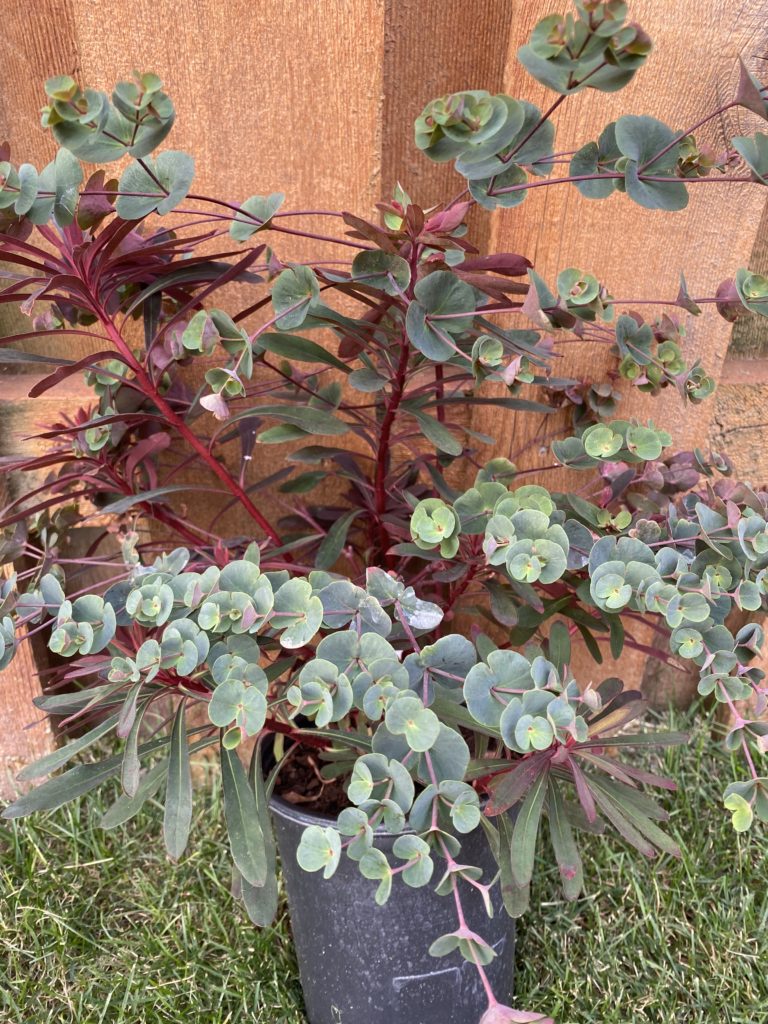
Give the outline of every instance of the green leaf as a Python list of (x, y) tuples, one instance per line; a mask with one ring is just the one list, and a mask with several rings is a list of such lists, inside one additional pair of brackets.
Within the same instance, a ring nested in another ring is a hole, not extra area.
[(349, 529), (354, 520), (362, 514), (360, 509), (354, 509), (339, 517), (330, 529), (319, 546), (315, 560), (315, 564), (318, 569), (325, 570), (331, 569), (340, 556), (345, 545)]
[(387, 253), (380, 250), (366, 250), (357, 254), (352, 264), (352, 280), (391, 295), (399, 294), (407, 289), (411, 279), (410, 268), (406, 260), (397, 255)]
[(249, 737), (257, 734), (263, 727), (267, 711), (267, 703), (264, 694), (255, 686), (247, 686), (239, 679), (225, 679), (215, 689), (208, 705), (209, 718), (214, 725), (225, 728), (235, 721)]
[(732, 825), (736, 832), (745, 832), (750, 829), (753, 821), (754, 814), (750, 803), (737, 793), (732, 792), (725, 798), (724, 803), (725, 808), (732, 812)]
[(513, 830), (511, 848), (511, 865), (512, 877), (516, 885), (521, 887), (530, 884), (533, 871), (536, 843), (544, 800), (548, 788), (549, 769), (547, 764), (530, 788), (517, 817)]
[(257, 344), (262, 346), (266, 350), (293, 361), (309, 363), (322, 363), (341, 370), (346, 373), (350, 373), (350, 368), (343, 362), (320, 345), (303, 337), (289, 334), (273, 332), (268, 332), (259, 336)]
[(374, 393), (381, 390), (387, 385), (388, 381), (374, 370), (365, 367), (351, 372), (348, 379), (350, 385), (357, 390), (366, 393)]
[(207, 490), (202, 487), (197, 488), (193, 486), (183, 484), (169, 485), (127, 496), (103, 506), (102, 513), (120, 515), (139, 503), (154, 501), (171, 493), (193, 490)]
[(569, 629), (562, 621), (558, 620), (551, 625), (549, 634), (548, 645), (549, 660), (553, 662), (561, 673), (571, 662), (571, 643)]
[(339, 864), (341, 853), (341, 841), (339, 833), (333, 828), (313, 825), (307, 827), (303, 832), (297, 852), (297, 861), (303, 870), (311, 872), (322, 870), (326, 879), (331, 877), (335, 872)]
[[(630, 162), (626, 168), (625, 177), (626, 192), (630, 199), (648, 209), (658, 209), (671, 212), (686, 209), (689, 200), (688, 191), (684, 183), (669, 174), (669, 182), (651, 181), (641, 175), (634, 163)], [(654, 169), (650, 168), (645, 174), (658, 174)]]
[[(628, 115), (618, 119), (615, 126), (615, 140), (620, 152), (630, 159), (625, 171), (626, 191), (630, 198), (644, 207), (652, 209), (681, 210), (688, 204), (688, 195), (686, 187), (674, 174), (680, 149), (679, 144), (671, 145), (678, 136), (670, 128), (653, 117)], [(645, 176), (669, 176), (670, 182), (648, 181)], [(656, 155), (666, 149), (666, 153), (657, 159)]]
[(265, 843), (259, 817), (259, 811), (254, 792), (250, 785), (242, 764), (236, 752), (226, 749), (222, 744), (220, 748), (225, 816), (231, 852), (235, 865), (246, 881), (255, 886), (264, 886), (267, 876), (267, 865)]
[[(257, 416), (262, 417), (272, 417), (292, 426), (299, 428), (305, 432), (317, 435), (332, 436), (344, 434), (349, 430), (348, 425), (331, 414), (310, 406), (304, 406), (293, 404), (279, 405), (253, 406), (231, 417), (229, 422), (233, 423), (243, 419), (251, 419)], [(184, 485), (177, 485), (177, 489)]]
[(498, 861), (501, 893), (504, 907), (508, 915), (513, 918), (521, 917), (527, 910), (530, 902), (530, 884), (519, 886), (513, 877), (511, 864), (512, 858), (513, 823), (510, 817), (505, 813), (498, 820), (498, 836), (499, 842)]
[(430, 847), (424, 840), (414, 834), (406, 834), (398, 837), (394, 842), (393, 849), (395, 856), (403, 860), (410, 862), (403, 872), (403, 881), (408, 885), (414, 888), (419, 888), (429, 883), (433, 874), (434, 864), (430, 857)]
[(113, 714), (82, 735), (23, 768), (16, 777), (20, 781), (28, 781), (44, 777), (59, 768), (77, 754), (88, 747), (114, 728), (118, 720), (119, 715)]
[(251, 216), (244, 216), (240, 213), (236, 214), (230, 228), (230, 236), (237, 241), (245, 241), (258, 231), (268, 226), (271, 219), (284, 202), (285, 197), (283, 193), (273, 193), (267, 196), (252, 196), (240, 205), (240, 210)]
[[(94, 764), (79, 765), (35, 788), (6, 807), (0, 816), (9, 819), (21, 817), (40, 810), (52, 810), (75, 798), (88, 792), (108, 779), (117, 775), (120, 771), (123, 758), (121, 753)], [(138, 752), (142, 757), (168, 745), (169, 741), (168, 737), (160, 737), (142, 745)]]
[(186, 728), (186, 706), (182, 699), (177, 710), (172, 728), (164, 815), (163, 832), (166, 849), (172, 860), (178, 860), (186, 849), (192, 818), (192, 783), (189, 751)]
[(37, 198), (39, 187), (39, 178), (37, 170), (32, 164), (24, 163), (18, 168), (19, 186), (19, 192), (14, 205), (14, 211), (18, 216), (22, 216), (30, 210)]
[(395, 700), (388, 708), (385, 719), (387, 728), (395, 735), (403, 735), (411, 750), (421, 752), (429, 750), (436, 742), (440, 733), (440, 722), (435, 713), (425, 707), (420, 699), (414, 695), (406, 695)]
[(392, 870), (384, 853), (380, 849), (372, 848), (365, 853), (359, 862), (359, 868), (362, 875), (368, 879), (381, 881), (374, 896), (376, 904), (380, 906), (385, 904), (390, 896), (392, 884)]
[(103, 761), (91, 764), (79, 765), (51, 779), (22, 796), (5, 808), (2, 813), (2, 817), (8, 819), (22, 817), (35, 812), (55, 809), (95, 788), (105, 781), (118, 774), (123, 756), (118, 755)]
[(677, 145), (655, 163), (650, 163), (660, 151), (670, 145), (677, 135), (664, 123), (650, 116), (625, 115), (617, 120), (615, 127), (615, 136), (617, 147), (622, 154), (640, 165), (649, 164), (649, 167), (660, 166), (665, 168), (674, 167), (678, 157), (678, 149)]
[(53, 206), (53, 213), (56, 220), (61, 226), (68, 226), (73, 222), (79, 198), (78, 188), (83, 178), (82, 168), (76, 157), (66, 150), (61, 150), (57, 153), (54, 163), (55, 187), (55, 196)]
[[(426, 357), (438, 362), (444, 362), (456, 354), (456, 344), (450, 336), (454, 333), (463, 333), (472, 327), (476, 305), (475, 289), (448, 271), (436, 271), (419, 281), (414, 288), (415, 301), (410, 304), (406, 317), (406, 330), (411, 343)], [(430, 321), (429, 316), (443, 316), (465, 312), (469, 315), (452, 317), (450, 319)]]
[(752, 170), (759, 181), (768, 185), (768, 134), (757, 132), (753, 137), (736, 137), (732, 138), (732, 144)]
[(550, 780), (548, 791), (548, 813), (550, 837), (558, 866), (566, 900), (574, 900), (578, 898), (583, 888), (583, 865), (573, 835), (572, 829), (566, 815), (565, 805), (558, 786), (554, 780)]
[(267, 927), (273, 922), (277, 914), (279, 894), (278, 890), (275, 841), (269, 811), (269, 803), (265, 781), (261, 753), (262, 748), (260, 740), (255, 747), (251, 763), (250, 779), (255, 795), (264, 841), (267, 865), (267, 876), (263, 886), (252, 886), (241, 877), (241, 893), (244, 905), (250, 920), (259, 927)]
[[(116, 208), (117, 215), (126, 220), (140, 220), (154, 211), (163, 216), (180, 204), (187, 195), (194, 176), (194, 159), (184, 152), (168, 150), (161, 153), (153, 160), (145, 159), (146, 168), (137, 162), (130, 163), (120, 178)], [(147, 195), (133, 195), (140, 192)]]
[(410, 408), (406, 410), (416, 419), (423, 434), (438, 450), (455, 457), (461, 456), (463, 449), (462, 443), (455, 438), (451, 431), (436, 419), (425, 413)]
[(311, 305), (319, 299), (319, 287), (317, 279), (310, 267), (299, 265), (283, 270), (274, 283), (271, 296), (274, 309), (277, 315), (276, 326), (282, 331), (300, 327), (306, 318)]
[[(158, 791), (167, 773), (169, 764), (168, 759), (164, 759), (144, 773), (133, 796), (123, 793), (108, 809), (99, 821), (99, 827), (108, 830), (123, 824), (135, 816), (149, 799)], [(207, 739), (204, 744), (211, 743)]]

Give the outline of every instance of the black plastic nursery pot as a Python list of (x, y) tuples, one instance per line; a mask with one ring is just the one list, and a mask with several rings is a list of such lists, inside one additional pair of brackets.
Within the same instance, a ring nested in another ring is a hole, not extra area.
[[(308, 874), (297, 864), (296, 853), (305, 826), (335, 824), (335, 819), (301, 810), (275, 796), (271, 804), (309, 1024), (477, 1024), (487, 1004), (479, 973), (456, 952), (436, 960), (427, 953), (433, 940), (457, 928), (455, 904), (452, 898), (437, 895), (431, 886), (413, 890), (396, 875), (389, 901), (381, 908), (374, 901), (376, 883), (362, 877), (356, 863), (343, 856), (335, 874), (327, 881), (318, 874)], [(497, 955), (486, 970), (499, 1001), (511, 1003), (514, 967), (515, 926), (502, 907), (498, 886), (494, 887), (494, 918), (488, 919), (479, 893), (466, 884), (461, 891), (467, 924), (491, 943)], [(492, 879), (498, 871), (481, 828), (462, 838), (462, 852), (467, 862), (483, 868), (483, 882)], [(396, 836), (377, 832), (376, 847), (389, 855)]]

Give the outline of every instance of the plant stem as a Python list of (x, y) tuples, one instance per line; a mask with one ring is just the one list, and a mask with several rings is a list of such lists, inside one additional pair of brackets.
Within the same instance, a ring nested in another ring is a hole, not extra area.
[(392, 391), (387, 401), (381, 425), (376, 453), (376, 462), (374, 478), (374, 506), (377, 520), (380, 555), (387, 565), (391, 561), (387, 553), (390, 543), (390, 537), (383, 520), (387, 500), (386, 483), (390, 462), (390, 444), (392, 429), (404, 391), (410, 350), (407, 337), (404, 333), (401, 340), (400, 356), (393, 383)]
[(109, 336), (133, 370), (143, 390), (149, 396), (168, 422), (197, 454), (273, 542), (278, 545), (282, 544), (281, 538), (266, 518), (256, 507), (246, 492), (229, 473), (225, 466), (221, 463), (178, 415), (163, 397), (143, 367), (136, 359), (114, 323), (105, 311), (99, 308), (98, 315)]

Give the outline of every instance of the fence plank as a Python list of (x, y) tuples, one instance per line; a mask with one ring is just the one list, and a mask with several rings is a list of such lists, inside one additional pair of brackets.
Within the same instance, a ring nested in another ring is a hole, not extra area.
[[(518, 250), (534, 260), (538, 272), (551, 282), (558, 271), (573, 265), (597, 274), (615, 296), (638, 299), (655, 294), (676, 295), (682, 268), (698, 294), (711, 294), (724, 276), (749, 262), (765, 201), (763, 189), (723, 184), (690, 187), (691, 200), (687, 211), (673, 215), (644, 210), (619, 193), (600, 203), (585, 200), (571, 185), (533, 190), (519, 209), (496, 216), (491, 244), (497, 251)], [(741, 54), (750, 66), (758, 67), (755, 57), (765, 53), (768, 30), (765, 0), (748, 0), (724, 6), (719, 0), (693, 0), (675, 5), (674, 13), (653, 0), (633, 0), (632, 15), (651, 35), (657, 49), (630, 85), (619, 94), (609, 95), (588, 91), (568, 100), (557, 114), (557, 151), (573, 150), (596, 136), (606, 123), (626, 113), (651, 114), (672, 125), (692, 124), (710, 109), (715, 96), (727, 96), (735, 83), (737, 55)], [(513, 457), (522, 468), (541, 466), (546, 455), (545, 434), (567, 423), (566, 415), (543, 423), (526, 414), (511, 414), (502, 421), (482, 408), (473, 420), (478, 430), (498, 437), (497, 453)], [(670, 388), (664, 396), (655, 400), (634, 392), (620, 407), (620, 415), (653, 418), (667, 427), (679, 449), (705, 443), (714, 402), (686, 408)], [(561, 10), (562, 0), (519, 0), (513, 22), (505, 90), (543, 106), (552, 96), (530, 78), (516, 62), (515, 53), (540, 17)], [(690, 325), (687, 352), (718, 377), (728, 345), (731, 327), (710, 309)], [(565, 376), (600, 378), (600, 370), (610, 365), (607, 346), (592, 344), (569, 344), (557, 371)], [(586, 479), (581, 474), (550, 472), (540, 478), (546, 486), (582, 487)], [(621, 664), (622, 676), (635, 683), (642, 677), (646, 656), (624, 654)], [(752, 115), (730, 111), (726, 126), (731, 136), (753, 124)], [(722, 147), (722, 125), (717, 122), (700, 136)], [(599, 672), (586, 654), (575, 670), (598, 676)], [(695, 47), (691, 41), (690, 24), (697, 24)], [(616, 670), (616, 665), (607, 659), (604, 675)]]

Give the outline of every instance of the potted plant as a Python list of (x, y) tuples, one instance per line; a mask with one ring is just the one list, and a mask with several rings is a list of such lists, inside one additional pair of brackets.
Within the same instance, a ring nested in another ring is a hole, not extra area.
[[(478, 90), (435, 99), (416, 122), (416, 144), (430, 159), (453, 162), (467, 184), (455, 199), (425, 211), (399, 186), (376, 223), (346, 212), (285, 210), (280, 193), (233, 202), (193, 193), (193, 157), (159, 147), (173, 126), (174, 107), (154, 74), (117, 85), (111, 99), (64, 76), (48, 82), (43, 121), (61, 148), (47, 168), (0, 163), (1, 254), (9, 269), (1, 297), (35, 318), (32, 331), (2, 340), (6, 360), (29, 360), (14, 347), (35, 338), (61, 338), (61, 355), (32, 391), (37, 396), (73, 374), (85, 374), (94, 400), (45, 429), (46, 453), (5, 462), (27, 485), (3, 514), (4, 558), (20, 568), (3, 589), (3, 659), (13, 657), (16, 630), (44, 631), (60, 665), (39, 707), (73, 727), (73, 739), (19, 776), (44, 781), (5, 809), (6, 819), (52, 808), (119, 776), (123, 790), (102, 823), (115, 828), (164, 792), (164, 843), (172, 860), (185, 854), (192, 812), (191, 754), (214, 745), (220, 758), (235, 894), (255, 924), (267, 926), (277, 910), (277, 835), (311, 1023), (543, 1020), (510, 1008), (515, 917), (526, 911), (540, 825), (550, 838), (566, 898), (577, 899), (585, 881), (575, 833), (608, 829), (647, 857), (679, 852), (662, 827), (666, 812), (645, 790), (675, 786), (623, 756), (635, 747), (683, 742), (681, 735), (622, 731), (646, 706), (615, 678), (581, 686), (569, 670), (574, 636), (596, 657), (638, 645), (636, 626), (650, 620), (676, 656), (700, 666), (700, 688), (734, 712), (725, 746), (744, 755), (745, 773), (724, 791), (737, 830), (768, 819), (768, 789), (755, 764), (767, 749), (763, 674), (751, 664), (763, 638), (757, 622), (729, 629), (732, 608), (758, 613), (768, 591), (768, 495), (730, 480), (725, 457), (673, 452), (666, 430), (614, 415), (632, 386), (651, 394), (676, 387), (683, 402), (701, 402), (714, 388), (704, 369), (685, 355), (684, 320), (712, 302), (725, 317), (768, 313), (768, 279), (742, 268), (711, 296), (692, 298), (683, 280), (679, 295), (617, 300), (591, 273), (572, 267), (546, 283), (522, 254), (477, 252), (465, 223), (470, 208), (518, 207), (530, 188), (569, 183), (595, 201), (618, 191), (647, 209), (680, 210), (691, 187), (727, 180), (751, 189), (768, 183), (768, 135), (725, 139), (721, 153), (699, 145), (692, 132), (733, 105), (768, 119), (767, 91), (744, 67), (734, 99), (681, 132), (650, 117), (622, 116), (572, 154), (555, 154), (553, 115), (573, 93), (622, 88), (646, 60), (652, 43), (619, 1), (577, 0), (574, 14), (544, 18), (519, 58), (557, 97), (545, 114), (528, 102)], [(546, 416), (565, 402), (573, 409), (572, 429), (551, 446), (559, 464), (598, 480), (592, 499), (527, 482), (509, 460), (483, 456), (492, 439), (473, 433), (466, 413), (479, 403)], [(553, 357), (560, 339), (576, 337), (612, 345), (618, 370), (610, 381), (556, 377)], [(67, 556), (66, 533), (98, 515), (104, 537), (83, 556)], [(123, 753), (53, 773), (113, 731), (125, 741)], [(296, 233), (317, 240), (319, 259), (297, 265), (282, 249)], [(248, 307), (225, 313), (216, 300), (234, 280), (253, 286)], [(118, 183), (99, 168), (84, 181), (82, 163), (101, 164), (130, 156)], [(76, 362), (64, 357), (71, 336), (91, 337), (94, 353)], [(221, 519), (234, 507), (248, 527), (226, 532)], [(285, 508), (276, 520), (262, 500), (275, 494)], [(81, 574), (97, 564), (107, 578), (97, 585)]]

